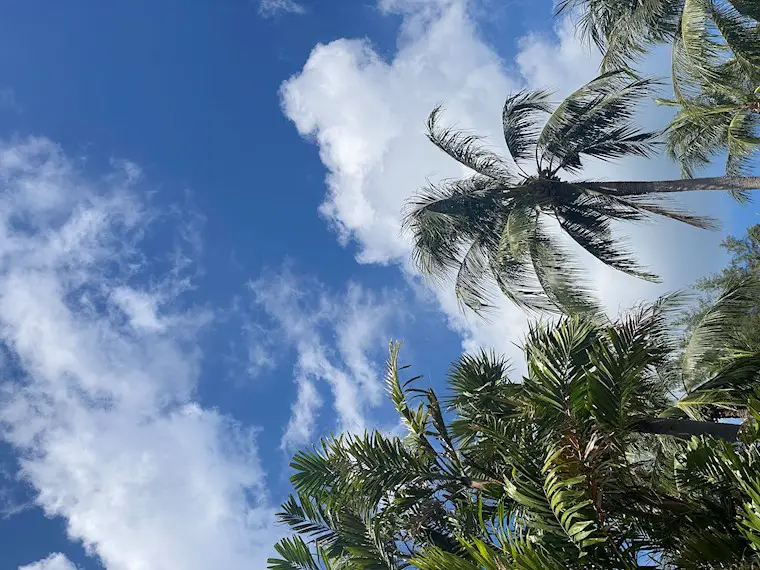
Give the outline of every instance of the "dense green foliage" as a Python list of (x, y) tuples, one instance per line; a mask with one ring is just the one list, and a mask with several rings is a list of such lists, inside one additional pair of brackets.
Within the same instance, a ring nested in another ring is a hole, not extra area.
[[(464, 356), (451, 368), (449, 396), (442, 404), (433, 390), (420, 389), (420, 379), (402, 382), (397, 364), (398, 345), (392, 345), (387, 388), (407, 434), (403, 438), (376, 432), (323, 440), (318, 448), (297, 454), (293, 461), (295, 495), (286, 502), (279, 518), (298, 533), (276, 546), (280, 557), (269, 562), (273, 569), (376, 569), (417, 568), (425, 570), (612, 568), (749, 568), (760, 560), (760, 482), (757, 423), (760, 403), (754, 397), (760, 369), (760, 354), (737, 370), (737, 360), (727, 360), (710, 377), (712, 385), (674, 398), (673, 393), (692, 370), (683, 365), (668, 325), (669, 299), (610, 324), (599, 317), (567, 317), (554, 324), (533, 326), (524, 345), (528, 372), (518, 381), (510, 379), (510, 365), (492, 355)], [(717, 406), (739, 417), (749, 410), (754, 419), (746, 421), (737, 440), (738, 425), (714, 423), (707, 418)], [(699, 366), (704, 352), (699, 341), (690, 350), (691, 365)], [(716, 331), (709, 320), (694, 331), (711, 340)], [(746, 292), (755, 286), (747, 283), (735, 293)]]

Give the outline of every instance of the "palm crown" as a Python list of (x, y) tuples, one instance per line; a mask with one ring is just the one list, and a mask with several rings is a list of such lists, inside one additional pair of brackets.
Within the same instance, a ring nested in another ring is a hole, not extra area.
[[(434, 144), (474, 173), (469, 177), (428, 186), (410, 202), (404, 224), (413, 234), (415, 260), (425, 274), (444, 279), (455, 269), (457, 295), (464, 304), (478, 312), (491, 304), (489, 279), (512, 301), (523, 308), (542, 310), (560, 309), (569, 313), (595, 309), (594, 300), (570, 251), (559, 242), (553, 228), (557, 226), (581, 247), (607, 265), (640, 278), (654, 280), (656, 276), (642, 269), (628, 250), (612, 236), (611, 223), (617, 220), (640, 220), (654, 213), (698, 227), (711, 227), (713, 221), (662, 204), (663, 197), (669, 192), (711, 189), (738, 191), (760, 187), (760, 179), (736, 177), (652, 182), (562, 180), (561, 174), (580, 175), (585, 158), (608, 160), (629, 156), (649, 157), (655, 149), (657, 133), (639, 130), (632, 120), (636, 103), (649, 94), (653, 80), (638, 78), (628, 71), (615, 71), (600, 75), (554, 108), (546, 91), (523, 91), (507, 98), (502, 115), (504, 138), (512, 160), (505, 159), (484, 147), (480, 138), (439, 126), (440, 108), (433, 110), (428, 121), (428, 137)], [(537, 120), (541, 115), (549, 116), (542, 128)], [(534, 175), (526, 172), (528, 162), (533, 162)]]

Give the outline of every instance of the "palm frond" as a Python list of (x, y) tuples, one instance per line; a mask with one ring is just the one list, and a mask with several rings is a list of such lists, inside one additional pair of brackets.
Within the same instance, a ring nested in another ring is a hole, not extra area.
[(719, 67), (721, 62), (721, 56), (722, 48), (719, 35), (713, 27), (711, 18), (712, 12), (712, 0), (683, 0), (683, 5), (681, 17), (680, 32), (677, 45), (678, 49), (674, 51), (675, 63), (679, 81), (675, 82), (682, 84), (685, 78), (694, 78), (698, 81), (712, 83), (720, 81)]
[(733, 325), (739, 317), (745, 314), (748, 308), (760, 293), (760, 281), (752, 278), (743, 278), (736, 281), (728, 286), (704, 315), (693, 331), (685, 349), (684, 358), (684, 366), (688, 373), (693, 373), (697, 365), (712, 351), (729, 348), (734, 338)]
[[(760, 31), (757, 27), (758, 21), (752, 18), (738, 10), (730, 1), (723, 1), (713, 0), (710, 5), (712, 19), (726, 44), (736, 58), (740, 59), (755, 68), (760, 68)], [(757, 6), (753, 6), (753, 1), (745, 2), (744, 7), (757, 10)]]
[(540, 223), (535, 226), (533, 238), (530, 243), (531, 260), (538, 280), (544, 292), (554, 306), (567, 314), (598, 312), (598, 306), (590, 289), (583, 277), (584, 273), (582, 268), (575, 264), (572, 254), (561, 245), (556, 238), (543, 228)]
[(611, 231), (610, 218), (586, 206), (593, 199), (583, 196), (570, 205), (562, 205), (555, 208), (557, 219), (562, 229), (577, 243), (585, 250), (605, 264), (622, 272), (650, 281), (658, 280), (657, 276), (642, 269), (621, 240), (613, 237)]
[(695, 169), (707, 166), (714, 157), (722, 153), (725, 147), (727, 138), (727, 131), (732, 115), (736, 112), (735, 108), (727, 107), (714, 108), (708, 105), (701, 105), (682, 100), (681, 107), (666, 130), (666, 150), (669, 157), (680, 164), (683, 175), (688, 178), (693, 177)]
[[(386, 367), (386, 381), (387, 391), (403, 423), (407, 427), (408, 434), (405, 440), (412, 450), (418, 451), (432, 458), (436, 457), (436, 452), (429, 440), (427, 435), (429, 414), (422, 403), (415, 408), (410, 405), (407, 393), (401, 383), (399, 376), (398, 357), (401, 344), (397, 342), (392, 342), (389, 349), (389, 357)], [(404, 382), (405, 386), (418, 378), (416, 377)]]
[(679, 3), (666, 0), (641, 0), (634, 2), (622, 2), (618, 0), (560, 0), (556, 5), (556, 14), (579, 11), (580, 15), (577, 25), (579, 35), (597, 47), (604, 55), (602, 63), (602, 71), (631, 67), (632, 62), (647, 51), (652, 45), (666, 41), (675, 34)]
[(462, 247), (470, 244), (489, 230), (489, 224), (497, 224), (503, 212), (502, 192), (493, 186), (492, 180), (482, 176), (475, 176), (466, 179), (450, 181), (437, 185), (428, 185), (408, 203), (403, 222), (404, 231), (411, 233), (414, 247), (413, 260), (425, 275), (438, 279), (447, 279), (451, 270), (460, 267)]
[(322, 570), (311, 551), (304, 541), (298, 535), (291, 537), (286, 537), (276, 544), (274, 548), (282, 558), (269, 558), (267, 562), (269, 570)]
[(626, 205), (639, 210), (674, 220), (700, 229), (717, 230), (720, 226), (718, 221), (708, 216), (701, 216), (693, 214), (688, 211), (670, 205), (666, 206), (669, 200), (666, 196), (646, 195), (642, 196), (629, 196), (616, 198), (619, 203)]
[[(760, 118), (756, 112), (745, 111), (734, 114), (727, 128), (727, 144), (728, 154), (726, 166), (726, 174), (730, 176), (741, 176), (749, 174), (751, 170), (751, 160), (754, 154), (760, 146), (760, 137), (758, 133), (760, 126)], [(742, 201), (749, 200), (749, 194), (745, 193), (735, 193), (734, 197)]]
[(657, 82), (652, 79), (640, 79), (627, 70), (618, 70), (603, 74), (577, 90), (562, 102), (548, 119), (538, 139), (538, 150), (540, 157), (540, 169), (553, 175), (563, 169), (573, 173), (581, 169), (583, 155), (605, 160), (609, 160), (625, 156), (650, 156), (654, 149), (658, 133), (642, 131), (631, 122), (638, 102), (650, 94), (652, 88)]
[(548, 99), (551, 93), (545, 90), (532, 91), (524, 90), (508, 97), (503, 107), (502, 118), (503, 131), (507, 147), (514, 161), (518, 162), (526, 160), (534, 156), (538, 137), (540, 130), (535, 122), (538, 115), (551, 112), (552, 106)]
[(514, 177), (507, 164), (500, 156), (485, 148), (482, 137), (467, 134), (450, 127), (439, 127), (439, 121), (442, 110), (442, 106), (437, 106), (430, 114), (427, 120), (427, 137), (434, 145), (464, 166), (483, 176), (503, 181), (511, 181)]

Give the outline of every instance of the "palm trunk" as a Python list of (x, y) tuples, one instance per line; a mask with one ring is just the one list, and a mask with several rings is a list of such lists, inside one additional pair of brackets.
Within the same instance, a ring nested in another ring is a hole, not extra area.
[(730, 442), (736, 441), (740, 425), (736, 424), (689, 420), (687, 419), (670, 419), (654, 418), (641, 421), (634, 426), (634, 430), (643, 433), (668, 435), (688, 439), (694, 436), (706, 435), (726, 440)]
[(614, 195), (623, 196), (638, 196), (652, 194), (693, 191), (743, 191), (760, 189), (760, 177), (722, 176), (724, 177), (714, 177), (657, 181), (621, 181), (599, 182), (586, 182), (582, 185), (587, 188), (610, 192)]

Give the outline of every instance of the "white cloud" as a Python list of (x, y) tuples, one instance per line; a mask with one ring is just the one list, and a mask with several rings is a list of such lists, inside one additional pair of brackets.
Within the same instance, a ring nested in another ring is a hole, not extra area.
[[(301, 71), (281, 86), (282, 109), (303, 136), (315, 139), (327, 173), (327, 194), (320, 210), (343, 242), (357, 245), (357, 259), (363, 263), (399, 264), (410, 279), (416, 279), (417, 271), (409, 265), (410, 243), (399, 231), (400, 213), (406, 199), (429, 179), (462, 176), (462, 169), (425, 139), (423, 126), (427, 114), (436, 104), (445, 103), (447, 121), (486, 136), (501, 148), (500, 111), (506, 94), (522, 87), (554, 87), (558, 100), (596, 75), (599, 57), (582, 49), (569, 22), (561, 23), (553, 35), (528, 35), (520, 41), (514, 62), (504, 62), (492, 47), (481, 41), (465, 0), (382, 0), (379, 5), (387, 12), (402, 13), (403, 21), (397, 51), (390, 61), (383, 60), (367, 41), (342, 39), (316, 46)], [(719, 236), (656, 220), (654, 225), (622, 228), (632, 237), (643, 260), (664, 278), (664, 286), (650, 285), (614, 272), (587, 257), (588, 271), (607, 307), (615, 309), (684, 285), (695, 277), (719, 265), (722, 258), (718, 245)], [(435, 289), (433, 295), (449, 319), (451, 328), (461, 333), (467, 350), (479, 345), (491, 346), (520, 358), (512, 343), (520, 339), (527, 317), (504, 301), (489, 323), (460, 311), (451, 286)], [(662, 159), (648, 161), (634, 160), (618, 164), (591, 163), (583, 175), (592, 178), (676, 178), (678, 169)], [(684, 200), (720, 217), (722, 203), (710, 196)], [(645, 118), (649, 126), (661, 127), (666, 117), (661, 110), (648, 109)], [(665, 58), (655, 58), (651, 65), (667, 74)]]
[(281, 13), (286, 13), (301, 14), (305, 13), (306, 9), (303, 5), (293, 0), (260, 0), (259, 7), (259, 12), (262, 17), (271, 17)]
[(354, 432), (368, 428), (367, 412), (382, 402), (383, 385), (378, 376), (377, 356), (383, 361), (390, 336), (388, 329), (390, 323), (400, 318), (399, 299), (396, 293), (385, 291), (378, 295), (354, 283), (349, 283), (344, 293), (331, 293), (321, 283), (294, 275), (287, 265), (279, 273), (267, 272), (250, 286), (256, 303), (273, 321), (279, 334), (296, 350), (297, 358), (294, 372), (298, 393), (281, 443), (286, 450), (307, 443), (313, 438), (317, 415), (323, 403), (318, 387), (319, 382), (325, 382), (330, 386), (338, 430)]
[(46, 558), (32, 564), (26, 565), (18, 568), (18, 570), (77, 570), (76, 566), (64, 555), (60, 553), (54, 553)]
[[(0, 143), (0, 341), (10, 358), (3, 370), (0, 416), (4, 437), (20, 454), (21, 475), (36, 490), (36, 502), (48, 516), (64, 517), (70, 538), (78, 540), (110, 570), (179, 570), (263, 567), (276, 535), (253, 431), (213, 410), (205, 409), (193, 400), (201, 356), (195, 341), (197, 329), (208, 319), (207, 311), (183, 310), (176, 294), (186, 289), (187, 257), (171, 255), (175, 265), (166, 271), (154, 242), (150, 258), (142, 252), (146, 223), (155, 218), (131, 186), (136, 180), (134, 168), (96, 180), (85, 179), (57, 146), (38, 137), (18, 144)], [(59, 555), (30, 568), (65, 568)]]

